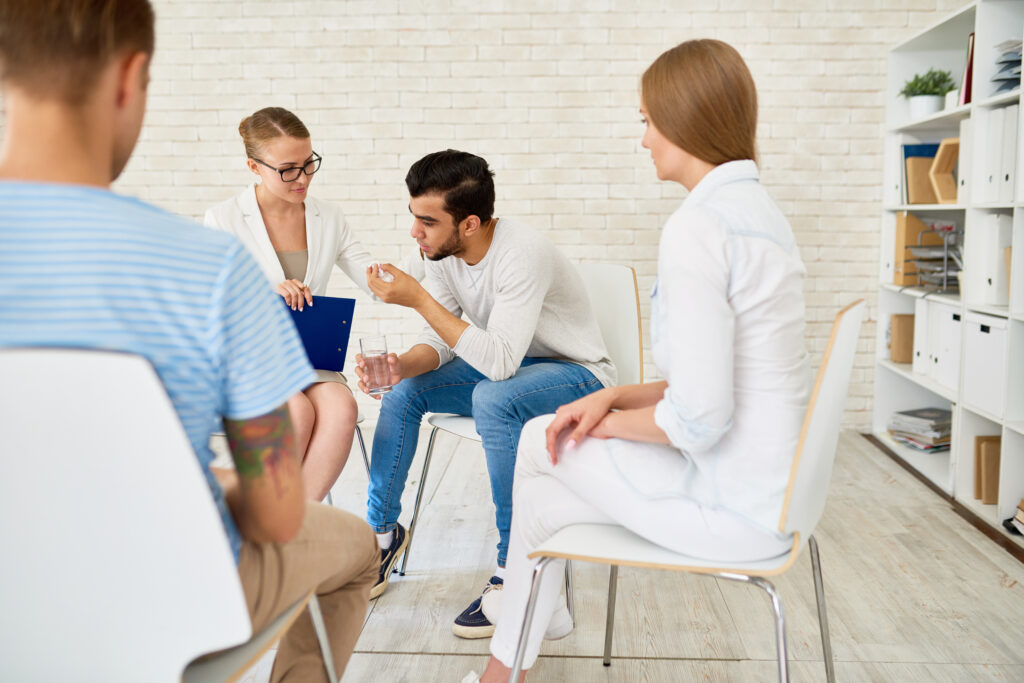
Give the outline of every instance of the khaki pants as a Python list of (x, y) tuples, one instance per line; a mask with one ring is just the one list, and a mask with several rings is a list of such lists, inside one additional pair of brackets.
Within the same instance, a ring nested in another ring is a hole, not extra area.
[[(316, 503), (308, 503), (300, 535), (286, 544), (244, 542), (240, 553), (239, 572), (254, 630), (262, 629), (285, 609), (315, 587), (338, 675), (342, 675), (360, 633), (366, 614), (371, 586), (376, 582), (379, 573), (380, 553), (373, 533), (364, 520), (341, 510)], [(303, 611), (280, 642), (270, 681), (324, 681), (326, 677), (320, 650), (308, 611)]]

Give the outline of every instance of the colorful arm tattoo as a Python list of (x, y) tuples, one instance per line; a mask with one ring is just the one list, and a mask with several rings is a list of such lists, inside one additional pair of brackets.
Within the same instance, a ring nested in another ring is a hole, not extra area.
[(259, 417), (246, 420), (225, 420), (225, 430), (240, 482), (244, 485), (269, 473), (279, 494), (284, 492), (282, 465), (294, 463), (295, 457), (294, 433), (292, 429), (287, 404), (274, 411)]

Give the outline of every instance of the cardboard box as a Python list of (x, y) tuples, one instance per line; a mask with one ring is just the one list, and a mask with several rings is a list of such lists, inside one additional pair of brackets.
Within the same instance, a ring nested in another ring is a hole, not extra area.
[(894, 284), (901, 286), (918, 285), (917, 267), (910, 261), (914, 258), (908, 248), (915, 246), (941, 246), (943, 242), (942, 238), (937, 232), (929, 232), (928, 226), (912, 214), (903, 211), (897, 215), (895, 235), (894, 264)]
[(938, 200), (929, 175), (933, 161), (933, 157), (907, 157), (906, 162), (906, 170), (908, 197), (908, 204), (937, 204)]
[(895, 314), (891, 316), (890, 329), (890, 360), (897, 363), (909, 363), (913, 362), (914, 344), (914, 314)]
[(983, 504), (995, 504), (998, 499), (1001, 436), (975, 436), (974, 499), (980, 499)]

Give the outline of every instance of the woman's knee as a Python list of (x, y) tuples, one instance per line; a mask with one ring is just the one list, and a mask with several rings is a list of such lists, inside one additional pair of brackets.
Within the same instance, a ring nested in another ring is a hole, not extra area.
[(315, 385), (307, 390), (312, 407), (317, 417), (330, 416), (332, 422), (351, 428), (355, 425), (358, 412), (356, 401), (351, 391), (344, 385), (334, 382), (325, 382)]
[(515, 479), (517, 483), (520, 478), (549, 473), (551, 466), (549, 455), (547, 450), (546, 429), (553, 419), (555, 415), (549, 414), (536, 417), (526, 422), (520, 435), (519, 444), (516, 459)]
[(315, 413), (313, 405), (309, 397), (303, 392), (299, 392), (291, 397), (288, 401), (289, 414), (291, 419), (294, 430), (298, 433), (311, 429), (315, 419)]

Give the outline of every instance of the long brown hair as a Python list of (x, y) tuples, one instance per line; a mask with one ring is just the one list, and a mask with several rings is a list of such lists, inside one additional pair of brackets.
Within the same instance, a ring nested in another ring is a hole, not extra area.
[(300, 139), (310, 139), (309, 130), (297, 116), (289, 110), (279, 107), (268, 107), (259, 110), (243, 119), (239, 124), (238, 131), (242, 138), (247, 158), (256, 158), (260, 156), (262, 148), (272, 140), (283, 135)]
[(643, 103), (650, 121), (672, 143), (700, 159), (715, 165), (729, 161), (756, 158), (757, 95), (753, 79), (743, 59), (732, 46), (710, 38), (684, 42), (662, 53), (643, 74), (641, 87)]
[(129, 51), (154, 54), (154, 12), (148, 0), (5, 0), (0, 3), (0, 82), (13, 85), (40, 99), (57, 99), (74, 105), (81, 104), (95, 85), (97, 77), (112, 58)]

